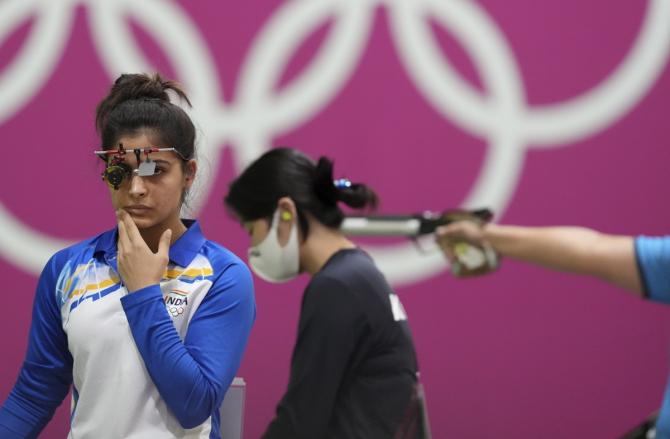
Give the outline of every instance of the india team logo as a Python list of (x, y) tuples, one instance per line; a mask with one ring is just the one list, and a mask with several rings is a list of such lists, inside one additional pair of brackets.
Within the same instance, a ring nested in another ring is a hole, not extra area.
[(174, 318), (178, 317), (184, 313), (188, 305), (188, 298), (189, 292), (180, 290), (173, 289), (169, 293), (164, 296), (164, 300), (166, 308), (171, 316)]

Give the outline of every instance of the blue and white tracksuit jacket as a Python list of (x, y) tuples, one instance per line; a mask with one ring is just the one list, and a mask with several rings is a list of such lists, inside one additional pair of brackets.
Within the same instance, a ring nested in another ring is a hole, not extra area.
[(116, 228), (56, 253), (47, 264), (40, 277), (35, 298), (27, 354), (15, 386), (0, 411), (0, 438), (36, 437), (72, 388), (70, 438), (142, 438), (219, 438), (219, 406), (239, 366), (255, 316), (255, 303), (251, 276), (246, 265), (228, 250), (204, 238), (197, 221), (184, 221), (188, 229), (169, 249), (170, 262), (161, 282), (129, 294), (117, 274)]

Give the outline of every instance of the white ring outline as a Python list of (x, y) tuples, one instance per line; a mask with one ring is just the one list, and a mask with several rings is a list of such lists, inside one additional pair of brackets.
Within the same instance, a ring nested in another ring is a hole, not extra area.
[[(14, 30), (32, 15), (36, 15), (36, 19), (24, 44), (23, 49), (0, 75), (0, 124), (17, 112), (40, 90), (54, 69), (65, 48), (67, 32), (71, 30), (74, 20), (74, 11), (60, 6), (57, 2), (52, 2), (36, 0), (6, 0), (0, 6), (0, 41), (4, 40)], [(44, 9), (36, 9), (41, 4)]]
[[(647, 92), (664, 67), (670, 42), (670, 28), (666, 25), (670, 4), (665, 0), (650, 0), (643, 24), (634, 46), (618, 68), (593, 89), (565, 103), (529, 108), (523, 113), (524, 105), (516, 106), (523, 94), (523, 85), (509, 87), (518, 77), (518, 69), (501, 33), (482, 8), (473, 2), (439, 2), (435, 0), (297, 0), (285, 3), (272, 20), (276, 24), (286, 20), (301, 21), (292, 17), (324, 17), (326, 12), (336, 12), (339, 19), (316, 57), (300, 76), (279, 93), (279, 97), (269, 101), (253, 96), (229, 107), (210, 100), (217, 88), (216, 73), (197, 29), (174, 3), (149, 0), (145, 2), (86, 0), (91, 9), (104, 8), (100, 3), (115, 4), (106, 9), (117, 13), (106, 16), (120, 17), (121, 5), (133, 13), (158, 41), (171, 41), (173, 35), (156, 23), (177, 24), (190, 38), (191, 46), (168, 45), (170, 60), (183, 60), (184, 54), (197, 48), (187, 68), (173, 63), (194, 98), (196, 108), (208, 110), (197, 112), (206, 130), (214, 133), (201, 150), (213, 161), (219, 158), (217, 146), (231, 140), (238, 153), (236, 164), (239, 168), (268, 147), (273, 137), (317, 113), (331, 98), (352, 71), (364, 45), (359, 41), (370, 32), (372, 6), (385, 4), (395, 18), (394, 34), (397, 46), (401, 48), (408, 34), (397, 32), (397, 26), (408, 26), (408, 22), (398, 19), (397, 10), (412, 11), (414, 16), (427, 11), (450, 23), (457, 35), (469, 33), (459, 23), (479, 23), (481, 35), (500, 35), (502, 39), (460, 39), (478, 67), (489, 62), (478, 52), (499, 45), (489, 55), (509, 52), (497, 62), (507, 69), (508, 76), (500, 75), (505, 69), (481, 70), (491, 95), (485, 100), (443, 62), (427, 61), (444, 75), (438, 79), (449, 84), (446, 89), (460, 89), (436, 101), (424, 92), (437, 84), (435, 77), (413, 74), (416, 84), (436, 110), (470, 131), (489, 139), (489, 151), (477, 182), (465, 201), (465, 205), (489, 204), (501, 213), (515, 186), (528, 142), (540, 147), (577, 139), (595, 132), (623, 115)], [(0, 109), (0, 123), (23, 105), (44, 82), (45, 74), (55, 66), (56, 54), (62, 53), (66, 38), (57, 38), (72, 26), (72, 1), (6, 0), (5, 8), (15, 7), (14, 17), (27, 13), (15, 5), (46, 6), (51, 21), (37, 21), (53, 33), (48, 41), (60, 50), (51, 51), (52, 58), (44, 56), (38, 80), (24, 89), (23, 102), (16, 98)], [(21, 256), (10, 248), (19, 241), (8, 242), (0, 238), (0, 252), (18, 265), (38, 273), (45, 256), (39, 257), (40, 249), (49, 255), (63, 243), (26, 228), (0, 204), (0, 222), (4, 222), (12, 236), (22, 236), (20, 248), (25, 248), (26, 238), (33, 234), (33, 251)], [(406, 245), (392, 249), (386, 248), (377, 262), (395, 283), (412, 282), (441, 270), (445, 264), (434, 261), (427, 271), (408, 275), (389, 268), (383, 255), (403, 260), (403, 266), (407, 268)], [(336, 58), (341, 77), (322, 75), (329, 59), (322, 54), (341, 49), (330, 37), (340, 29), (347, 29), (341, 21), (350, 26), (344, 36), (358, 34), (358, 47), (349, 40), (347, 47), (357, 49), (352, 56)], [(101, 44), (104, 59), (131, 58), (117, 65), (146, 66), (130, 38), (125, 38), (119, 54)], [(286, 112), (268, 111), (263, 114), (266, 120), (250, 124), (252, 111), (263, 100), (269, 109), (283, 108)], [(285, 66), (277, 61), (272, 75), (260, 76), (269, 92)], [(29, 43), (10, 67), (14, 67), (41, 52)], [(428, 44), (413, 49), (430, 53), (426, 59), (439, 59), (425, 32), (413, 29)], [(16, 74), (7, 76), (6, 72), (0, 78), (0, 93), (18, 81)], [(210, 64), (209, 80), (203, 81), (199, 70), (194, 76), (188, 67)], [(324, 78), (330, 86), (325, 92), (310, 94), (303, 84), (323, 84)], [(257, 39), (250, 53), (261, 53), (273, 38)], [(500, 159), (516, 170), (505, 179), (497, 169)], [(411, 75), (418, 63), (405, 56), (405, 65)], [(10, 24), (0, 19), (0, 38), (8, 33)], [(251, 73), (266, 60), (245, 63)], [(203, 82), (210, 84), (209, 91), (201, 95), (197, 90)], [(223, 115), (237, 124), (220, 123)], [(40, 41), (32, 32), (28, 41)], [(450, 99), (461, 100), (463, 105), (457, 106)], [(501, 78), (505, 81), (508, 87), (499, 87)], [(269, 36), (266, 26), (259, 34)], [(491, 96), (501, 98), (490, 104)], [(458, 15), (462, 21), (449, 20)], [(495, 111), (487, 112), (485, 104)], [(312, 8), (312, 15), (303, 11)], [(420, 263), (426, 269), (426, 259)], [(465, 109), (468, 116), (459, 113)]]

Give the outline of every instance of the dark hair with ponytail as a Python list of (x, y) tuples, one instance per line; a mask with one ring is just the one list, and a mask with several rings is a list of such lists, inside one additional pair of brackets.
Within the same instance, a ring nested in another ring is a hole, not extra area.
[(149, 136), (162, 147), (174, 147), (186, 159), (193, 159), (195, 151), (195, 126), (184, 110), (170, 101), (169, 91), (173, 92), (190, 106), (190, 102), (180, 85), (173, 81), (165, 80), (158, 74), (151, 75), (143, 74), (123, 74), (115, 81), (109, 93), (98, 105), (96, 111), (96, 127), (101, 139), (101, 147), (106, 150), (116, 148), (120, 137), (138, 135), (147, 130)]
[(289, 196), (296, 205), (300, 227), (306, 237), (308, 233), (308, 225), (305, 215), (307, 213), (326, 226), (332, 228), (339, 228), (345, 215), (338, 205), (339, 201), (353, 208), (377, 207), (377, 196), (372, 189), (363, 184), (352, 184), (347, 187), (336, 187), (333, 178), (333, 162), (325, 157), (321, 157), (316, 164), (304, 154), (292, 148), (277, 148), (269, 151), (252, 163), (238, 178), (231, 182), (228, 194), (225, 198), (225, 204), (243, 221), (252, 221), (263, 218), (271, 219), (280, 198)]

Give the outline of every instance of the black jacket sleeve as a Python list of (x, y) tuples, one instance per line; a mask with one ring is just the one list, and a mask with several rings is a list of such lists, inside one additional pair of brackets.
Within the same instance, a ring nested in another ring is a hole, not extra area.
[(325, 437), (329, 424), (339, 389), (357, 342), (366, 325), (364, 316), (354, 297), (341, 282), (333, 278), (322, 276), (313, 278), (304, 295), (298, 331), (298, 338), (293, 352), (288, 389), (277, 407), (276, 416), (269, 426), (263, 438), (268, 439), (289, 438), (294, 439), (307, 438), (311, 439)]

